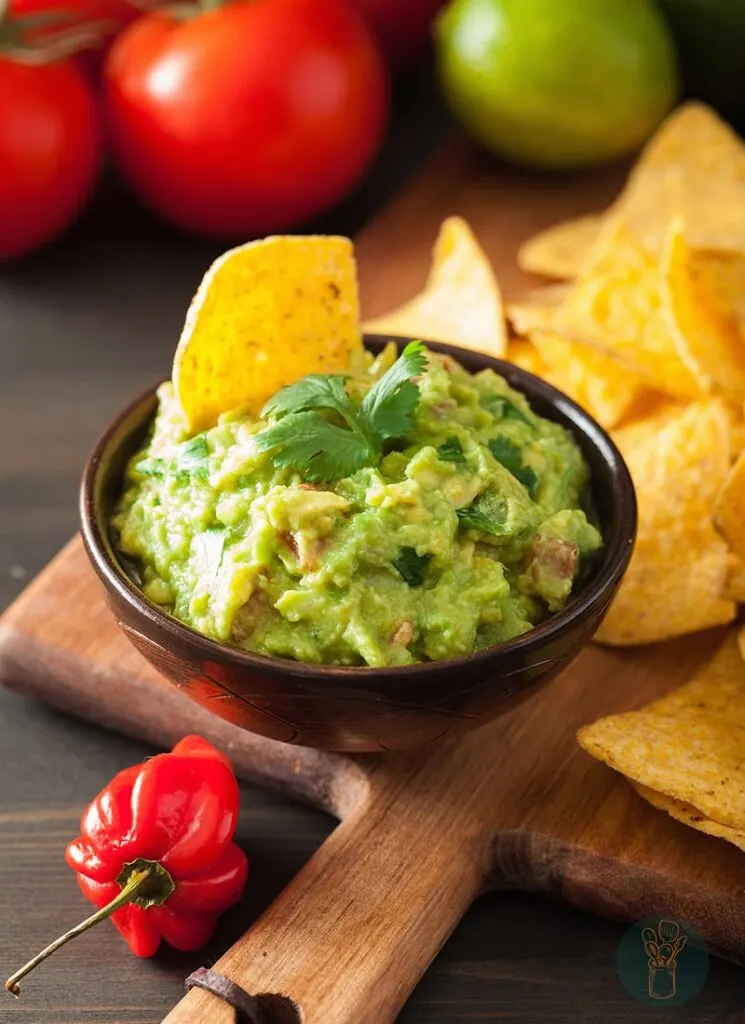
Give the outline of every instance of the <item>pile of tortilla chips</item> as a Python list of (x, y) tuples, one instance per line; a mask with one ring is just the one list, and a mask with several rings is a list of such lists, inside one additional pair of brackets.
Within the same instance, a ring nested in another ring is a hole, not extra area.
[(638, 542), (629, 571), (597, 639), (607, 644), (624, 645), (658, 641), (732, 621), (745, 590), (745, 143), (706, 106), (689, 102), (673, 114), (645, 147), (621, 195), (604, 214), (568, 221), (526, 242), (518, 256), (523, 268), (564, 279), (535, 288), (505, 307), (513, 334), (506, 347), (500, 291), (485, 255), (462, 220), (451, 217), (442, 227), (426, 292), (394, 313), (365, 325), (367, 329), (448, 341), (506, 358), (543, 377), (576, 400), (612, 433), (629, 465), (636, 486), (640, 516)]
[(588, 409), (613, 434), (628, 463), (636, 486), (640, 515), (638, 543), (629, 572), (597, 639), (610, 644), (631, 644), (661, 640), (733, 620), (745, 580), (745, 458), (742, 454), (745, 392), (745, 144), (712, 110), (691, 102), (674, 113), (646, 146), (619, 197), (604, 214), (564, 223), (526, 242), (518, 256), (524, 268), (565, 279), (528, 294), (507, 311), (521, 342), (519, 361), (541, 359), (546, 377)]
[(625, 775), (645, 800), (683, 823), (706, 833), (727, 840), (745, 851), (745, 662), (738, 647), (736, 635), (732, 634), (705, 668), (688, 684), (641, 710), (610, 716), (580, 730), (578, 737), (580, 744), (591, 754)]

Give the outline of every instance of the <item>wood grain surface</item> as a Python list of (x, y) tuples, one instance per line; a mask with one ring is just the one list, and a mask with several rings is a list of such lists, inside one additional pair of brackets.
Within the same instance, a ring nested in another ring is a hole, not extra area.
[[(123, 229), (122, 273), (103, 264), (96, 248), (108, 228), (90, 224), (64, 248), (0, 283), (0, 344), (5, 372), (0, 379), (2, 414), (18, 440), (4, 455), (0, 517), (1, 595), (14, 591), (73, 526), (75, 481), (83, 455), (99, 425), (132, 393), (162, 373), (191, 283), (206, 249), (165, 237), (132, 209), (130, 233), (118, 206), (110, 220)], [(121, 706), (114, 715), (117, 674), (128, 685), (163, 685), (139, 671), (135, 654), (112, 640), (113, 672), (98, 677), (99, 694), (83, 686), (80, 662), (68, 659), (61, 674), (55, 616), (64, 613), (73, 595), (68, 586), (43, 608), (33, 659), (11, 626), (5, 652), (17, 681), (49, 697), (49, 680), (67, 678), (67, 691), (55, 686), (56, 698), (81, 714), (108, 714), (110, 725), (142, 730), (145, 746), (56, 714), (13, 694), (0, 695), (0, 961), (8, 971), (85, 911), (60, 856), (86, 800), (117, 770), (192, 727), (192, 705), (174, 706), (163, 688), (137, 727), (131, 712), (142, 705), (140, 690), (120, 692)], [(716, 960), (702, 996), (673, 1012), (639, 1006), (620, 988), (613, 960), (623, 928), (537, 897), (502, 892), (478, 901), (400, 1016), (402, 1024), (489, 1020), (573, 1022), (684, 1021), (735, 1024), (745, 999), (744, 973)], [(606, 912), (619, 915), (629, 906), (619, 902), (616, 860), (594, 856), (600, 825), (597, 800), (615, 815), (614, 854), (623, 860), (655, 852), (659, 839), (670, 856), (690, 838), (682, 826), (648, 832), (643, 843), (630, 838), (648, 827), (649, 810), (587, 759), (581, 768), (570, 735), (578, 715), (578, 677), (567, 674), (553, 689), (567, 727), (550, 768), (543, 762), (547, 713), (511, 726), (504, 745), (496, 734), (488, 762), (502, 777), (494, 814), (513, 806), (511, 821), (471, 864), (496, 866), (485, 881), (498, 889), (528, 882), (539, 892), (581, 903), (602, 884)], [(160, 1019), (177, 997), (184, 976), (201, 962), (212, 963), (270, 903), (332, 826), (328, 818), (249, 788), (244, 793), (239, 840), (252, 857), (252, 880), (243, 902), (226, 917), (209, 949), (190, 958), (166, 952), (148, 964), (132, 960), (111, 928), (85, 938), (37, 973), (22, 1004), (0, 1007), (0, 1019), (53, 1024), (142, 1024)], [(499, 231), (513, 245), (521, 234), (561, 216), (563, 186), (502, 171), (464, 146), (455, 146), (412, 194), (405, 195), (359, 240), (366, 313), (379, 313), (426, 277), (426, 257), (443, 212), (468, 215), (493, 256), (502, 253)], [(350, 826), (372, 793), (369, 764), (294, 753), (267, 770), (266, 753), (241, 736), (222, 736), (244, 775), (343, 815)], [(601, 651), (583, 666), (592, 685), (592, 708), (622, 707), (662, 683), (660, 661), (649, 662), (639, 681), (634, 656), (623, 655), (631, 684), (619, 685)], [(557, 795), (566, 820), (584, 822), (571, 887), (563, 884), (568, 855), (559, 835), (546, 844), (538, 828), (542, 807)], [(96, 631), (100, 598), (81, 576), (80, 612), (67, 618), (62, 647), (86, 630)], [(593, 209), (614, 189), (618, 175), (586, 178), (573, 193), (574, 210)], [(507, 205), (484, 211), (481, 197), (515, 196), (515, 184), (533, 200), (529, 219)], [(541, 770), (525, 786), (507, 786), (515, 748)], [(701, 876), (720, 858), (719, 846), (704, 837), (694, 859)], [(466, 875), (448, 914), (458, 913), (475, 892), (474, 875)], [(700, 638), (675, 654), (701, 659), (714, 638)], [(433, 806), (422, 797), (411, 808), (426, 818)], [(325, 864), (323, 848), (306, 869), (313, 875)], [(511, 265), (506, 268), (509, 291), (522, 286)], [(427, 876), (436, 904), (441, 878)], [(343, 846), (344, 834), (339, 828), (328, 852)], [(124, 371), (116, 354), (124, 346), (129, 356)], [(635, 878), (640, 901), (645, 897), (643, 878)], [(567, 772), (575, 791), (562, 789)], [(208, 1019), (219, 1024), (214, 1005)]]
[[(3, 618), (0, 628), (0, 679), (68, 710), (163, 746), (189, 731), (199, 731), (230, 752), (241, 775), (321, 807), (345, 821), (244, 939), (218, 962), (218, 967), (251, 991), (288, 993), (304, 1008), (306, 1024), (349, 1024), (363, 1019), (389, 1021), (471, 902), (485, 887), (517, 888), (546, 893), (584, 908), (632, 921), (654, 914), (677, 915), (700, 929), (712, 951), (740, 959), (745, 955), (745, 893), (742, 886), (742, 855), (737, 849), (680, 825), (645, 804), (621, 778), (581, 753), (573, 737), (578, 726), (606, 712), (637, 706), (686, 680), (719, 641), (718, 632), (636, 652), (589, 648), (556, 682), (526, 704), (460, 741), (423, 753), (353, 758), (271, 743), (209, 715), (156, 675), (114, 626), (77, 539), (29, 588)], [(168, 1024), (229, 1023), (231, 1013), (209, 994), (195, 989), (168, 1018)]]

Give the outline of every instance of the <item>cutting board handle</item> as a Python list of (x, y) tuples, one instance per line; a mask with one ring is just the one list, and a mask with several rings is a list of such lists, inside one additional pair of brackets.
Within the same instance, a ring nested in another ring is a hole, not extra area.
[[(378, 789), (343, 821), (262, 917), (213, 967), (253, 996), (280, 995), (297, 1004), (300, 1012), (280, 1015), (284, 1024), (386, 1024), (392, 1022), (424, 971), (481, 889), (490, 862), (488, 842), (479, 853), (479, 839), (465, 829), (456, 808), (443, 807), (426, 792), (432, 785), (419, 787), (411, 776), (403, 786), (400, 778)], [(210, 992), (194, 987), (167, 1016), (163, 1024), (235, 1024), (234, 1010)], [(267, 1009), (266, 1024), (279, 1019)]]

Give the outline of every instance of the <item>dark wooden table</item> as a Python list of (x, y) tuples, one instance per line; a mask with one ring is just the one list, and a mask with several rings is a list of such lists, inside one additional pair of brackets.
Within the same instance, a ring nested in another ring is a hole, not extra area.
[[(124, 401), (167, 371), (186, 307), (204, 269), (222, 247), (181, 238), (151, 220), (110, 176), (83, 222), (62, 242), (24, 265), (0, 270), (0, 608), (4, 607), (76, 529), (76, 487), (83, 459), (97, 433)], [(616, 973), (615, 956), (624, 928), (529, 895), (505, 893), (488, 896), (475, 905), (420, 985), (399, 1019), (405, 1024), (452, 1024), (491, 1020), (593, 1024), (664, 1021), (734, 1023), (745, 1004), (745, 971), (714, 961), (706, 987), (690, 1005), (673, 1010), (643, 1008), (624, 992)], [(0, 691), (0, 975), (4, 977), (55, 936), (89, 912), (62, 857), (84, 805), (116, 771), (152, 752), (139, 744), (67, 718), (20, 697)], [(210, 948), (193, 957), (166, 951), (151, 961), (135, 962), (108, 924), (68, 946), (27, 981), (22, 1002), (0, 1001), (0, 1024), (155, 1024), (180, 996), (185, 975), (229, 945), (276, 895), (334, 826), (324, 815), (246, 787), (238, 838), (252, 860), (252, 876), (243, 902), (225, 917)], [(315, 228), (353, 233), (394, 192), (444, 134), (444, 121), (424, 77), (399, 89), (397, 116), (385, 151), (365, 188)]]

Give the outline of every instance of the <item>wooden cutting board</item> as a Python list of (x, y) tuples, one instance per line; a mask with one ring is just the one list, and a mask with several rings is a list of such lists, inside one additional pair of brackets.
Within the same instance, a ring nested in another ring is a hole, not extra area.
[[(602, 914), (634, 922), (654, 914), (683, 918), (699, 930), (714, 953), (745, 961), (745, 892), (742, 853), (727, 844), (688, 829), (645, 804), (624, 780), (583, 753), (574, 741), (577, 727), (607, 713), (641, 706), (687, 680), (721, 640), (721, 632), (699, 635), (636, 651), (588, 648), (558, 679), (524, 705), (466, 737), (423, 752), (353, 757), (292, 747), (253, 736), (205, 712), (164, 680), (140, 657), (114, 625), (79, 541), (75, 538), (0, 620), (0, 679), (8, 685), (71, 712), (163, 747), (194, 730), (229, 752), (241, 777), (324, 808), (342, 822), (284, 893), (214, 967), (253, 993), (280, 993), (294, 1000), (304, 1013), (273, 1017), (294, 1024), (385, 1024), (392, 1021), (418, 979), (472, 901), (488, 888), (518, 888), (544, 893)], [(500, 170), (462, 143), (447, 150), (358, 240), (364, 312), (373, 316), (410, 295), (424, 282), (432, 243), (442, 217), (455, 212), (468, 217), (489, 252), (509, 296), (528, 284), (513, 264), (517, 244), (533, 231), (560, 218), (600, 208), (613, 197), (623, 177), (621, 172), (566, 182)], [(214, 995), (194, 988), (167, 1017), (168, 1024), (233, 1024), (234, 1012)]]

